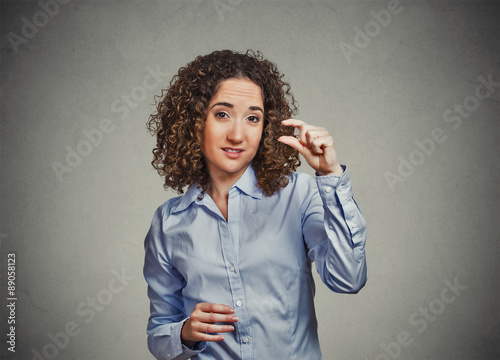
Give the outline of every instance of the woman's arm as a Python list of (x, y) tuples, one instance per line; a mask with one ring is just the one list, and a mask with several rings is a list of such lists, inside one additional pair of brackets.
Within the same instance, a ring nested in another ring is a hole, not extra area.
[(297, 149), (316, 172), (316, 187), (312, 180), (302, 177), (304, 182), (298, 185), (301, 208), (303, 236), (309, 250), (308, 255), (314, 262), (323, 282), (333, 291), (347, 293), (356, 293), (365, 285), (367, 276), (365, 255), (366, 229), (366, 222), (353, 197), (349, 172), (339, 163), (333, 139), (327, 130), (307, 124), (299, 120), (289, 119), (282, 122), (286, 126), (294, 126), (300, 130), (300, 137), (283, 136), (278, 140)]
[(366, 232), (366, 222), (353, 197), (348, 169), (344, 168), (342, 176), (331, 175), (325, 176), (316, 176), (316, 185), (312, 177), (303, 175), (297, 185), (301, 207), (303, 237), (308, 249), (308, 255), (314, 263), (322, 280), (332, 291), (344, 293), (357, 293), (366, 283), (367, 274), (365, 254)]
[(153, 218), (150, 229), (145, 239), (145, 260), (143, 272), (148, 285), (148, 296), (150, 300), (150, 315), (147, 328), (149, 350), (158, 359), (187, 359), (205, 349), (205, 343), (198, 343), (196, 349), (191, 349), (182, 344), (181, 337), (182, 328), (188, 317), (185, 312), (182, 296), (182, 290), (185, 285), (185, 281), (181, 275), (169, 262), (165, 247), (166, 235), (163, 228), (163, 221), (162, 206), (156, 212)]
[[(150, 301), (150, 315), (148, 325), (148, 346), (152, 354), (158, 359), (186, 359), (197, 354), (205, 349), (207, 341), (222, 341), (225, 337), (219, 333), (234, 331), (234, 327), (230, 324), (238, 321), (233, 309), (228, 305), (208, 303), (198, 303), (189, 318), (185, 312), (182, 290), (186, 284), (183, 277), (170, 262), (165, 246), (167, 232), (164, 228), (164, 217), (161, 206), (155, 214), (149, 231), (145, 240), (145, 253), (144, 276), (148, 284), (148, 294)], [(214, 323), (227, 323), (227, 325), (219, 325)]]

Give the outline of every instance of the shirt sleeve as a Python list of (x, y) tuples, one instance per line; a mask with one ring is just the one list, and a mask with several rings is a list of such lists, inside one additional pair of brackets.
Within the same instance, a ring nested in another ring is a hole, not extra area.
[(181, 343), (182, 326), (188, 317), (185, 313), (182, 297), (182, 290), (185, 285), (185, 280), (181, 275), (169, 262), (165, 246), (166, 236), (163, 227), (163, 215), (160, 207), (154, 215), (150, 229), (145, 239), (145, 260), (143, 273), (148, 285), (148, 296), (150, 300), (150, 315), (147, 328), (148, 342), (149, 349), (157, 360), (184, 360), (196, 355), (205, 349), (207, 343), (199, 342), (192, 350)]
[(301, 207), (303, 235), (307, 246), (310, 259), (314, 261), (318, 272), (322, 280), (332, 291), (344, 293), (356, 293), (365, 285), (367, 278), (367, 272), (365, 254), (366, 232), (366, 222), (353, 196), (350, 177), (346, 167), (342, 166), (344, 170), (342, 175), (316, 176), (316, 185), (310, 177), (306, 186), (299, 186), (301, 196)]

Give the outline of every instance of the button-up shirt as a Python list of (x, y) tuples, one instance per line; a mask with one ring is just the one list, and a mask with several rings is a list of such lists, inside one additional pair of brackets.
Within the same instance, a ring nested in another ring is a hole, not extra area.
[[(366, 283), (365, 243), (366, 239), (366, 223), (353, 197), (349, 174), (345, 166), (343, 175), (316, 176), (315, 180), (307, 174), (291, 173), (288, 186), (270, 196), (265, 196), (258, 186), (254, 170), (249, 166), (242, 176), (229, 190), (227, 222), (210, 196), (194, 185), (189, 188), (185, 195), (168, 200), (157, 209), (145, 241), (145, 256), (144, 275), (148, 285), (151, 312), (147, 328), (149, 349), (157, 359), (290, 359), (311, 360), (322, 359), (318, 338), (316, 319), (313, 300), (315, 289), (311, 271), (313, 261), (321, 279), (332, 291), (344, 293), (357, 293)], [(239, 320), (233, 324), (236, 330), (224, 334), (225, 340), (218, 342), (199, 342), (191, 349), (181, 343), (181, 328), (198, 302), (226, 304), (234, 308)]]

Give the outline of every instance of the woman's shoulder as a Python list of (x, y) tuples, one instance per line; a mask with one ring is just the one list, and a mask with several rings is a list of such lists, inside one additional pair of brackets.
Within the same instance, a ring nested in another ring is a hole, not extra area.
[(293, 184), (294, 186), (298, 186), (311, 184), (315, 184), (315, 180), (314, 177), (309, 174), (298, 172), (293, 172), (289, 174), (289, 184)]
[(293, 172), (288, 175), (289, 181), (287, 185), (283, 190), (289, 192), (295, 196), (299, 196), (299, 198), (303, 198), (308, 193), (316, 191), (317, 189), (315, 178), (309, 174), (305, 173), (297, 172)]
[(179, 195), (181, 196), (176, 196), (171, 198), (167, 200), (157, 208), (156, 213), (157, 216), (161, 216), (164, 219), (170, 215), (174, 209), (178, 206), (182, 199), (184, 195)]

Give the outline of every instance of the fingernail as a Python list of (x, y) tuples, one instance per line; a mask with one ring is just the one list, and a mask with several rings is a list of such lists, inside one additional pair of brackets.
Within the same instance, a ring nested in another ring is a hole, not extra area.
[(232, 326), (228, 326), (228, 331), (233, 331), (234, 329), (234, 327)]
[(232, 321), (236, 322), (240, 319), (236, 316), (234, 316), (232, 319)]

